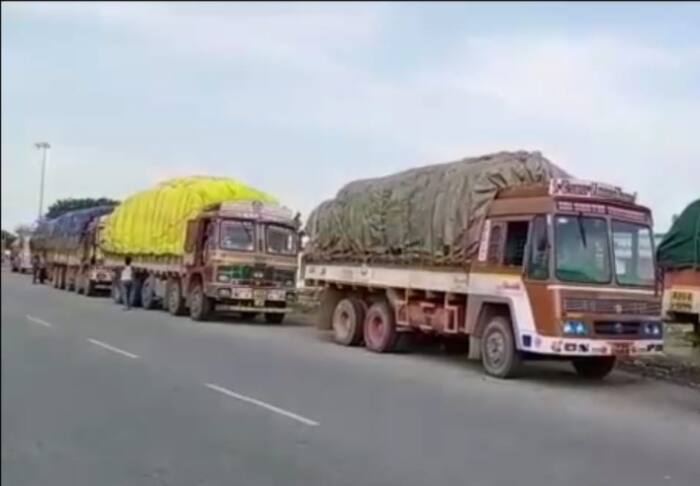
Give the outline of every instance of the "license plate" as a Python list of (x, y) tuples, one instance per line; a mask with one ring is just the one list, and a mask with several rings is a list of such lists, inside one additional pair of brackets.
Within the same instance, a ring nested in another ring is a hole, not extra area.
[(692, 309), (693, 301), (693, 295), (691, 292), (675, 291), (671, 292), (670, 306), (673, 310), (684, 311), (689, 311)]
[(616, 356), (629, 356), (631, 351), (631, 347), (630, 343), (610, 343), (611, 347), (612, 354)]

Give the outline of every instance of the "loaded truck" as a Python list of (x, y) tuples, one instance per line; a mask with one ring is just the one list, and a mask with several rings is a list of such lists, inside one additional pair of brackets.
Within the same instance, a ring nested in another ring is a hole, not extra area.
[(636, 203), (636, 196), (608, 184), (576, 180), (537, 152), (503, 152), (410, 170), (389, 176), (353, 182), (342, 188), (334, 199), (324, 202), (311, 213), (305, 232), (310, 238), (303, 255), (303, 275), (306, 286), (322, 289), (317, 326), (332, 331), (336, 343), (349, 346), (363, 344), (370, 352), (385, 353), (395, 350), (400, 340), (418, 333), (428, 334), (462, 348), (473, 359), (480, 359), (487, 374), (503, 378), (516, 376), (524, 359), (569, 360), (581, 377), (602, 378), (611, 371), (618, 357), (658, 354), (663, 350), (660, 296), (656, 293), (651, 210)]
[(113, 211), (113, 206), (102, 206), (68, 212), (54, 219), (41, 222), (37, 228), (33, 242), (33, 250), (40, 255), (49, 281), (54, 287), (92, 296), (101, 291), (110, 291), (112, 283), (111, 273), (105, 265), (104, 258), (98, 243), (106, 216)]
[(19, 231), (17, 237), (10, 246), (10, 264), (12, 272), (16, 272), (23, 273), (32, 271), (31, 237), (31, 233), (24, 231)]
[[(120, 304), (124, 298), (130, 298), (133, 305), (149, 309), (162, 307), (175, 316), (189, 313), (193, 320), (204, 321), (217, 312), (236, 313), (249, 320), (261, 314), (269, 323), (281, 323), (295, 298), (299, 227), (298, 218), (269, 195), (231, 179), (199, 177), (191, 177), (164, 182), (153, 189), (139, 193), (125, 200), (107, 220), (102, 245), (114, 274), (113, 299)], [(127, 256), (131, 258), (133, 289), (129, 296), (123, 295), (120, 274)]]
[(657, 252), (657, 260), (662, 273), (664, 293), (663, 298), (663, 312), (665, 320), (671, 322), (693, 324), (695, 329), (695, 333), (700, 336), (700, 198), (689, 205), (678, 217), (660, 243)]

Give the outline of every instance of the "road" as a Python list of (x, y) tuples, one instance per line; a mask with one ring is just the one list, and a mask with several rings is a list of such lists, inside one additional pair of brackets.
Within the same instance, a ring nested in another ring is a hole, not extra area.
[(106, 298), (89, 298), (30, 283), (30, 278), (2, 272), (2, 484), (7, 486), (216, 485), (401, 485), (568, 485), (697, 486), (700, 476), (700, 394), (697, 390), (656, 382), (617, 372), (602, 384), (582, 383), (566, 366), (534, 366), (518, 381), (501, 381), (483, 376), (478, 365), (429, 352), (378, 356), (364, 350), (333, 345), (310, 328), (292, 323), (281, 326), (238, 322), (197, 323), (160, 312), (137, 309), (126, 312)]

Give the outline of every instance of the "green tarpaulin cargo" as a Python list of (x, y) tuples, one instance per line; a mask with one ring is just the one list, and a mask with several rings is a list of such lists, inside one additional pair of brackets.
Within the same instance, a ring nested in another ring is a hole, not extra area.
[(417, 168), (384, 177), (354, 181), (342, 188), (334, 199), (322, 203), (311, 213), (305, 230), (310, 239), (304, 254), (307, 261), (349, 261), (399, 263), (415, 263), (431, 265), (457, 265), (466, 263), (477, 250), (481, 228), (490, 204), (500, 189), (516, 186), (542, 183), (554, 178), (570, 177), (569, 175), (537, 152), (503, 152), (441, 164)]
[(676, 270), (686, 268), (695, 268), (700, 269), (700, 198), (689, 205), (676, 220), (662, 240), (657, 250), (657, 260), (660, 267), (667, 270)]

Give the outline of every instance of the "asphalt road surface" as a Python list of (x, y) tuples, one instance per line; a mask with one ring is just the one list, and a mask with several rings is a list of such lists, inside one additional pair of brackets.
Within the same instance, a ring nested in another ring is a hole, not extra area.
[(647, 380), (618, 372), (599, 385), (582, 382), (564, 365), (536, 365), (518, 381), (501, 381), (483, 376), (478, 364), (429, 352), (378, 356), (362, 349), (338, 347), (312, 329), (291, 323), (282, 326), (240, 322), (197, 323), (158, 311), (124, 310), (105, 298), (89, 298), (43, 286), (32, 286), (29, 278), (2, 271), (2, 486), (221, 485), (357, 485), (437, 486), (441, 485), (696, 486), (700, 483), (700, 393), (696, 390)]

